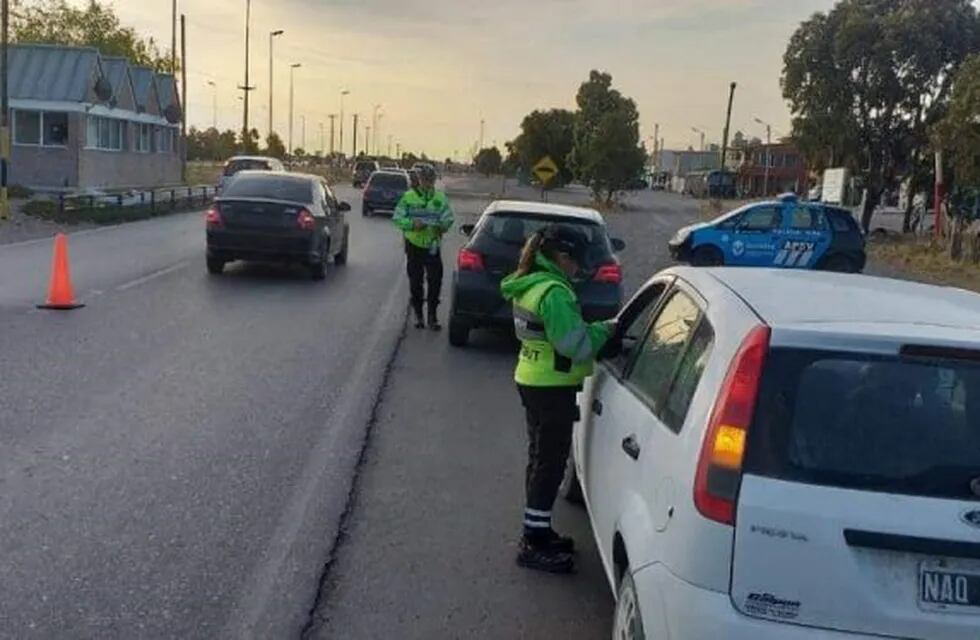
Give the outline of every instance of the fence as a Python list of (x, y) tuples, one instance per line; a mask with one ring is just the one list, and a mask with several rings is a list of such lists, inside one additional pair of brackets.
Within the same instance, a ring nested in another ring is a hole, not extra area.
[(110, 209), (122, 214), (128, 211), (144, 213), (153, 216), (169, 212), (207, 206), (215, 196), (215, 187), (208, 185), (178, 187), (108, 195), (58, 195), (57, 208), (60, 217), (71, 217), (84, 218), (88, 214), (95, 212), (103, 212)]

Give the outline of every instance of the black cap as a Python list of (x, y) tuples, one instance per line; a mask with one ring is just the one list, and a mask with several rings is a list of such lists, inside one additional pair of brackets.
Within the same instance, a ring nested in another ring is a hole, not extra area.
[(551, 224), (542, 231), (542, 247), (567, 254), (582, 267), (588, 267), (587, 261), (589, 253), (590, 241), (587, 235), (583, 230), (570, 226), (558, 224)]

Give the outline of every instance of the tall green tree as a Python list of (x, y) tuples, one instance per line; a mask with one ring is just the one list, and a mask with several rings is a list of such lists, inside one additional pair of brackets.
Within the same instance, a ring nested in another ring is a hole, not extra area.
[(105, 55), (127, 57), (133, 64), (151, 67), (159, 71), (170, 71), (171, 63), (169, 53), (162, 53), (160, 48), (152, 37), (142, 37), (135, 29), (122, 25), (112, 6), (107, 3), (91, 0), (81, 8), (64, 0), (29, 0), (18, 7), (11, 17), (11, 37), (14, 42), (55, 44), (94, 47)]
[(259, 143), (261, 139), (260, 135), (257, 129), (253, 128), (248, 133), (248, 135), (239, 139), (238, 147), (242, 153), (254, 155), (259, 153), (260, 148)]
[(793, 35), (784, 57), (783, 92), (793, 112), (793, 135), (812, 167), (846, 166), (863, 175), (867, 193), (861, 224), (867, 230), (884, 189), (894, 185), (897, 174), (912, 175), (922, 170), (929, 127), (943, 117), (948, 102), (953, 76), (966, 57), (980, 48), (980, 17), (970, 0), (841, 0), (829, 13), (818, 13), (803, 23)]
[(499, 174), (503, 163), (503, 159), (500, 150), (495, 147), (480, 149), (474, 160), (474, 165), (477, 171), (487, 176)]
[(507, 168), (512, 172), (519, 168), (528, 171), (545, 156), (550, 156), (559, 168), (559, 174), (553, 184), (558, 186), (571, 182), (573, 175), (568, 160), (574, 144), (575, 113), (561, 109), (553, 109), (545, 111), (534, 110), (522, 120), (520, 135), (507, 145), (508, 152)]
[(955, 77), (949, 108), (945, 116), (933, 129), (933, 140), (936, 148), (944, 150), (948, 155), (947, 161), (953, 169), (956, 182), (961, 185), (980, 186), (980, 52), (970, 58), (961, 68)]
[(612, 88), (612, 78), (610, 74), (593, 70), (588, 80), (581, 85), (577, 97), (578, 110), (574, 131), (574, 146), (569, 160), (577, 178), (590, 187), (595, 197), (611, 204), (616, 193), (625, 189), (643, 170), (648, 155), (640, 142), (639, 115), (634, 101)]
[(265, 153), (269, 156), (280, 159), (284, 159), (287, 153), (285, 146), (280, 136), (274, 132), (270, 132), (267, 136), (265, 141), (266, 145)]

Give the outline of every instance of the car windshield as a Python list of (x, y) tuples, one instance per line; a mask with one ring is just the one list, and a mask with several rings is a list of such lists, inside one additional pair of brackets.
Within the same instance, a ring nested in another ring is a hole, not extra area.
[(267, 170), (271, 169), (271, 162), (259, 159), (239, 159), (229, 161), (224, 168), (224, 176), (232, 176), (241, 171), (252, 170)]
[(398, 190), (397, 189), (407, 190), (408, 186), (408, 181), (405, 175), (389, 173), (374, 173), (370, 179), (369, 186), (373, 188)]
[(963, 499), (977, 499), (969, 483), (980, 475), (980, 364), (974, 362), (888, 358), (844, 353), (776, 348), (770, 355), (750, 436), (747, 471), (788, 480), (850, 488)]
[(222, 194), (223, 198), (260, 198), (302, 203), (311, 203), (313, 198), (312, 182), (308, 179), (281, 176), (263, 175), (242, 175), (232, 181)]

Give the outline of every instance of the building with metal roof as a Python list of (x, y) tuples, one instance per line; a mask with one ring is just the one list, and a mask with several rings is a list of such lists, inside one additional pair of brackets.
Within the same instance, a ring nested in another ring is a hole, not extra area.
[[(20, 44), (9, 47), (9, 92), (11, 112), (12, 149), (9, 182), (37, 189), (77, 190), (84, 189), (119, 189), (168, 185), (180, 182), (184, 154), (179, 132), (181, 110), (179, 93), (171, 75), (169, 84), (151, 70), (132, 66), (126, 58), (102, 56), (93, 48), (32, 44)], [(168, 86), (167, 104), (160, 103), (159, 86)]]

